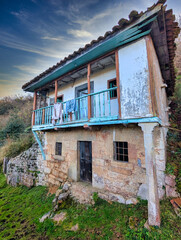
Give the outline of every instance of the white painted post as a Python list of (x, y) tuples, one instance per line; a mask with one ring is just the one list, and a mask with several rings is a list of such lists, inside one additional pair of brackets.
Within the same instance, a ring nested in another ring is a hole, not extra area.
[(146, 169), (147, 186), (148, 192), (148, 224), (151, 225), (156, 226), (160, 226), (161, 219), (160, 218), (160, 209), (158, 193), (157, 181), (156, 170), (156, 166), (154, 150), (153, 132), (155, 127), (159, 124), (157, 123), (140, 123), (139, 125), (142, 129), (144, 136), (145, 157)]

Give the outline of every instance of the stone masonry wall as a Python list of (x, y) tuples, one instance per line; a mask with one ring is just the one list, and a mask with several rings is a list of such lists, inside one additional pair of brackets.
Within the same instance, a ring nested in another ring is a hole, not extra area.
[[(18, 184), (25, 185), (29, 187), (36, 185), (58, 186), (68, 178), (74, 181), (80, 181), (80, 175), (78, 141), (92, 141), (92, 186), (95, 188), (100, 190), (102, 197), (106, 199), (105, 193), (110, 193), (107, 199), (112, 199), (123, 202), (130, 199), (135, 199), (138, 195), (143, 199), (147, 199), (146, 169), (145, 168), (145, 153), (143, 135), (141, 128), (133, 124), (126, 127), (121, 125), (92, 127), (88, 129), (80, 128), (73, 128), (56, 131), (55, 130), (45, 133), (44, 151), (46, 155), (46, 160), (43, 160), (41, 153), (37, 144), (35, 144), (29, 149), (18, 156), (9, 160), (7, 167), (7, 182), (15, 187)], [(155, 156), (157, 171), (158, 191), (160, 200), (165, 195), (165, 191), (163, 187), (165, 184), (165, 170), (166, 148), (166, 132), (164, 128), (157, 127), (154, 133)], [(119, 141), (128, 142), (128, 152), (129, 162), (120, 162), (113, 159), (113, 141)], [(56, 142), (62, 142), (62, 155), (60, 156), (55, 155), (55, 146)]]
[(45, 180), (44, 169), (44, 161), (42, 157), (41, 153), (37, 144), (34, 144), (31, 148), (26, 151), (25, 151), (18, 156), (9, 160), (7, 166), (7, 170), (6, 175), (8, 184), (10, 184), (14, 186), (20, 185), (24, 185), (28, 187), (40, 185), (44, 185), (46, 184)]
[[(145, 154), (142, 129), (135, 125), (130, 125), (127, 127), (115, 125), (116, 126), (93, 127), (88, 130), (82, 128), (78, 128), (47, 132), (45, 143), (46, 161), (44, 162), (45, 166), (45, 173), (48, 186), (53, 184), (58, 185), (68, 177), (75, 181), (79, 181), (79, 171), (78, 146), (77, 141), (92, 141), (92, 185), (97, 188), (109, 191), (115, 194), (119, 194), (125, 198), (132, 197), (136, 197), (140, 186), (146, 183)], [(123, 141), (128, 142), (128, 146), (129, 162), (119, 162), (113, 160), (113, 141)], [(62, 156), (55, 156), (55, 142), (62, 142)]]

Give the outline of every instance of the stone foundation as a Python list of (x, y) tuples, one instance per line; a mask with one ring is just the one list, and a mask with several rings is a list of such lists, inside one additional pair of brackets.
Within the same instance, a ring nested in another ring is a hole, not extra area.
[[(45, 167), (45, 172), (48, 185), (54, 184), (57, 185), (69, 178), (75, 181), (80, 181), (80, 174), (78, 154), (78, 141), (92, 141), (92, 186), (116, 194), (123, 196), (125, 199), (129, 198), (136, 197), (141, 184), (146, 184), (145, 154), (142, 129), (135, 125), (130, 125), (127, 127), (115, 125), (116, 126), (92, 127), (90, 131), (82, 128), (78, 128), (55, 131), (50, 132), (46, 132), (45, 149), (46, 156)], [(128, 142), (128, 148), (129, 162), (120, 162), (113, 160), (113, 141), (121, 141)], [(58, 158), (55, 154), (55, 142), (62, 142), (62, 156)]]
[[(121, 125), (96, 127), (93, 127), (89, 129), (78, 128), (74, 128), (56, 131), (55, 130), (45, 133), (44, 151), (46, 155), (46, 160), (43, 160), (37, 144), (17, 157), (9, 160), (7, 167), (7, 182), (15, 186), (19, 184), (25, 185), (29, 187), (35, 185), (46, 185), (50, 187), (59, 186), (68, 179), (74, 182), (80, 182), (80, 171), (78, 141), (92, 141), (92, 180), (91, 187), (99, 190), (100, 197), (101, 197), (107, 200), (122, 202), (126, 203), (126, 201), (130, 202), (139, 196), (143, 199), (148, 199), (148, 191), (146, 181), (145, 153), (143, 133), (140, 127), (135, 124), (126, 127)], [(165, 169), (165, 160), (166, 156), (165, 151), (165, 147), (166, 135), (162, 128), (156, 128), (154, 135), (154, 140), (156, 164), (156, 171), (158, 183), (158, 192), (160, 200), (165, 194), (163, 187), (165, 184), (165, 177), (164, 173)], [(113, 158), (113, 142), (115, 141), (128, 142), (128, 155), (129, 161), (125, 162), (115, 161)], [(62, 142), (62, 155), (60, 156), (55, 155), (55, 146), (56, 142)]]

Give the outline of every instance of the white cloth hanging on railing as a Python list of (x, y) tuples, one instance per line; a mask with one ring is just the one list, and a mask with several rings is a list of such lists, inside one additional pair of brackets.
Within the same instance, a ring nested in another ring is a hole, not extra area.
[(52, 124), (55, 125), (56, 121), (59, 120), (60, 120), (60, 124), (62, 124), (62, 103), (56, 103), (54, 104), (53, 113), (52, 120)]

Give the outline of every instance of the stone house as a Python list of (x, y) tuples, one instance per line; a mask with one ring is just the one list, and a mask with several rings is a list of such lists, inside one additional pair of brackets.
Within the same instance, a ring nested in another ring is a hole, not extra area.
[[(164, 197), (166, 153), (166, 139), (168, 123), (168, 106), (167, 97), (173, 94), (175, 77), (173, 60), (175, 53), (174, 41), (180, 31), (171, 10), (166, 10), (165, 1), (159, 1), (144, 12), (139, 13), (132, 11), (129, 16), (129, 20), (123, 19), (108, 32), (62, 60), (24, 85), (23, 89), (28, 92), (34, 92), (34, 99), (32, 123), (32, 130), (39, 144), (42, 153), (47, 185), (58, 185), (68, 177), (74, 181), (87, 181), (94, 187), (106, 192), (111, 192), (116, 199), (133, 199), (138, 196), (148, 200), (149, 225), (160, 225), (159, 200)], [(52, 120), (56, 106), (60, 106), (59, 115), (53, 125)], [(45, 143), (42, 148), (37, 132), (44, 133)]]

